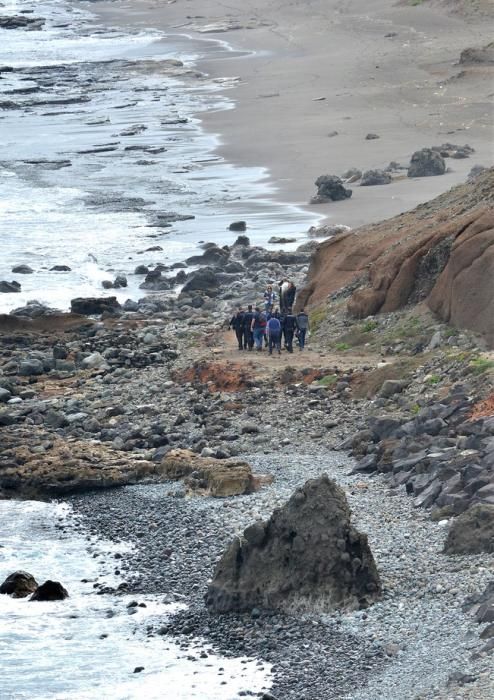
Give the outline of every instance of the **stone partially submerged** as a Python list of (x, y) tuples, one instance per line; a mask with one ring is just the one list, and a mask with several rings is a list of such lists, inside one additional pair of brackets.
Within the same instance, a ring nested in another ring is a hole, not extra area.
[(29, 572), (18, 570), (7, 577), (0, 586), (0, 594), (4, 594), (12, 596), (14, 598), (23, 598), (35, 592), (38, 588), (38, 584), (35, 578)]
[(376, 566), (365, 535), (358, 532), (350, 523), (350, 510), (343, 490), (324, 474), (318, 479), (310, 480), (295, 492), (283, 507), (275, 510), (267, 522), (259, 521), (249, 526), (240, 538), (236, 537), (223, 555), (218, 564), (206, 596), (206, 606), (215, 612), (248, 611), (255, 607), (267, 609), (316, 609), (321, 610), (365, 608), (374, 602), (381, 594), (381, 585)]
[(251, 493), (257, 490), (262, 483), (266, 483), (267, 478), (253, 475), (249, 464), (243, 460), (235, 459), (218, 459), (211, 457), (202, 457), (189, 450), (181, 449), (175, 449), (167, 453), (161, 463), (162, 476), (174, 480), (183, 480), (189, 493), (219, 497), (233, 496)]

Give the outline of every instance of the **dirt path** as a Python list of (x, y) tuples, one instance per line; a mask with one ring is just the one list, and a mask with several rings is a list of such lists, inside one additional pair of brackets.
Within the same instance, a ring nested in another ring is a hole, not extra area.
[(311, 347), (310, 338), (308, 345), (302, 352), (295, 346), (292, 354), (282, 350), (281, 355), (269, 355), (266, 349), (261, 352), (238, 351), (236, 339), (234, 331), (226, 331), (218, 335), (215, 339), (215, 344), (203, 354), (203, 358), (211, 361), (214, 357), (223, 363), (245, 364), (246, 369), (258, 376), (266, 376), (288, 367), (300, 370), (312, 368), (344, 371), (369, 367), (376, 368), (383, 358), (377, 353), (336, 352), (331, 350), (321, 350)]

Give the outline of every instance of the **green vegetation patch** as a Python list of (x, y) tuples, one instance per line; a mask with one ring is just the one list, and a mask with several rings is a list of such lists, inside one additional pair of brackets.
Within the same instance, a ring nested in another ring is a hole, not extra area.
[(326, 387), (330, 387), (337, 383), (337, 379), (338, 381), (338, 376), (334, 374), (328, 374), (330, 375), (326, 375), (318, 380), (317, 383), (318, 386)]
[(471, 372), (476, 375), (480, 375), (494, 369), (494, 360), (490, 360), (486, 358), (482, 357), (478, 357), (471, 360), (469, 364), (469, 368)]

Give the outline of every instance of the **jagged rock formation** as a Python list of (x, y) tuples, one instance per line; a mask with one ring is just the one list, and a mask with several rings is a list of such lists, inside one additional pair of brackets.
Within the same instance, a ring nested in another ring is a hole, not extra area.
[(323, 609), (348, 608), (353, 609), (366, 607), (377, 599), (381, 591), (379, 576), (365, 535), (358, 532), (350, 523), (350, 510), (343, 491), (326, 474), (317, 479), (310, 480), (295, 492), (283, 507), (275, 510), (267, 522), (258, 521), (245, 530), (242, 538), (235, 538), (222, 557), (218, 564), (206, 596), (206, 605), (215, 612), (246, 611), (258, 607), (268, 609), (313, 608)]
[(258, 489), (261, 483), (267, 479), (254, 476), (248, 463), (238, 459), (218, 459), (211, 457), (202, 457), (189, 450), (181, 449), (175, 449), (167, 453), (161, 463), (161, 470), (164, 478), (175, 480), (183, 479), (189, 493), (219, 497), (225, 497), (251, 493)]
[(494, 346), (494, 316), (490, 305), (494, 294), (494, 167), (478, 176), (473, 183), (464, 184), (411, 211), (375, 225), (343, 233), (321, 244), (312, 257), (307, 286), (298, 294), (298, 306), (314, 305), (326, 299), (328, 295), (352, 284), (358, 286), (351, 296), (348, 305), (350, 314), (358, 318), (399, 309), (407, 304), (424, 301), (444, 322), (484, 334), (488, 343)]

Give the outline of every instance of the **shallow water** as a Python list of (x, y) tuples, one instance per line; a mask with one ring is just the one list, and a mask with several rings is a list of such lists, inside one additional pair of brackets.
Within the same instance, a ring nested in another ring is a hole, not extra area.
[[(264, 245), (272, 235), (295, 235), (299, 240), (316, 218), (297, 207), (276, 202), (264, 168), (235, 167), (214, 154), (220, 138), (201, 129), (200, 113), (235, 106), (224, 94), (233, 81), (214, 82), (196, 72), (195, 65), (202, 55), (229, 51), (227, 44), (213, 40), (193, 41), (184, 35), (167, 36), (154, 30), (132, 32), (98, 26), (89, 12), (55, 0), (37, 1), (6, 2), (1, 14), (15, 14), (30, 9), (47, 20), (42, 31), (2, 30), (2, 64), (16, 67), (16, 71), (3, 73), (0, 82), (0, 109), (0, 185), (3, 191), (0, 206), (0, 278), (21, 282), (22, 293), (0, 295), (0, 311), (9, 311), (34, 298), (62, 309), (68, 308), (71, 297), (102, 293), (101, 282), (120, 272), (129, 275), (129, 288), (115, 294), (122, 300), (144, 296), (137, 286), (143, 280), (131, 274), (137, 264), (174, 263), (198, 251), (198, 242), (212, 240), (221, 244), (232, 243), (237, 235), (227, 230), (231, 220), (246, 219), (251, 242)], [(163, 216), (171, 212), (192, 218), (164, 226)], [(12, 274), (13, 265), (28, 264), (35, 272), (30, 275)], [(179, 72), (165, 61), (179, 58), (185, 65)], [(52, 272), (49, 268), (61, 264), (71, 266), (71, 272)], [(123, 133), (135, 124), (140, 126), (138, 134)], [(157, 245), (161, 250), (146, 250)]]
[[(253, 660), (220, 658), (212, 654), (208, 646), (198, 639), (193, 649), (184, 650), (164, 637), (146, 637), (146, 624), (164, 620), (182, 606), (162, 603), (158, 597), (98, 595), (93, 585), (96, 580), (103, 585), (117, 585), (121, 579), (113, 573), (119, 562), (112, 557), (128, 548), (125, 543), (118, 544), (88, 536), (81, 529), (75, 529), (70, 507), (65, 504), (30, 502), (0, 501), (0, 583), (12, 571), (23, 569), (33, 574), (39, 583), (49, 578), (61, 581), (71, 595), (66, 601), (41, 603), (0, 595), (0, 653), (2, 660), (0, 679), (0, 697), (4, 700), (23, 698), (31, 700), (66, 699), (90, 700), (104, 698), (121, 700), (125, 698), (231, 700), (242, 690), (258, 691), (270, 684), (269, 671), (259, 669)], [(133, 600), (143, 601), (147, 607), (137, 607), (131, 616), (127, 604)], [(203, 648), (208, 654), (208, 658), (199, 658)], [(144, 666), (143, 672), (134, 673), (134, 668)]]

